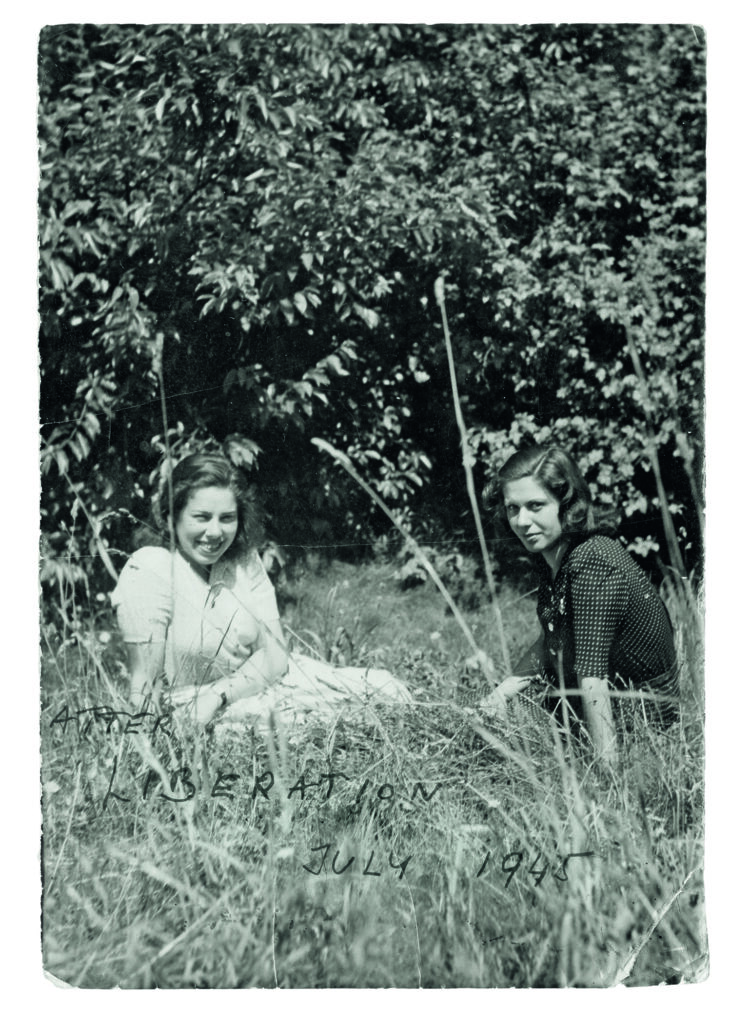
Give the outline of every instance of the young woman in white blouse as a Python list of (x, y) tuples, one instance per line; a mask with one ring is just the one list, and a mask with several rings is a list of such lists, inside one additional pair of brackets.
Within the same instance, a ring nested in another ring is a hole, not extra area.
[(327, 713), (345, 699), (411, 701), (406, 687), (385, 671), (334, 667), (299, 654), (289, 657), (283, 635), (274, 590), (256, 550), (262, 538), (259, 517), (241, 472), (223, 457), (202, 454), (186, 457), (175, 466), (171, 479), (172, 501), (165, 486), (160, 502), (161, 517), (172, 537), (173, 545), (141, 547), (126, 563), (112, 598), (129, 657), (130, 697), (135, 704), (164, 697), (199, 724), (206, 725), (225, 715), (230, 720), (263, 720), (273, 713), (290, 717), (311, 711)]

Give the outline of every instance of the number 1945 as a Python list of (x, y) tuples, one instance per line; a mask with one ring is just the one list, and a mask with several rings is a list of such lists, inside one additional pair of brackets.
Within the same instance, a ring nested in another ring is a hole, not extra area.
[[(558, 883), (568, 882), (567, 866), (572, 858), (582, 858), (594, 856), (593, 851), (586, 851), (570, 853), (563, 857), (558, 864), (558, 870), (551, 870), (551, 862), (540, 852), (531, 859), (532, 854), (527, 851), (515, 850), (504, 855), (500, 861), (500, 869), (505, 876), (505, 888), (507, 888), (515, 875), (521, 868), (532, 876), (536, 887), (540, 886), (546, 876), (550, 874)], [(492, 851), (488, 850), (476, 875), (477, 879), (484, 875), (492, 858)]]

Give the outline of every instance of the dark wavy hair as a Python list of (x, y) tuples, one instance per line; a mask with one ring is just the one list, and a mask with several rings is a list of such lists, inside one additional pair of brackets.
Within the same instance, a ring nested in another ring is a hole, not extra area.
[(235, 555), (245, 555), (262, 544), (264, 535), (262, 516), (253, 491), (241, 470), (231, 464), (225, 457), (203, 453), (186, 456), (174, 466), (170, 487), (166, 479), (163, 483), (155, 515), (168, 538), (171, 527), (174, 535), (175, 523), (194, 492), (202, 488), (215, 487), (231, 489), (236, 502), (238, 518), (237, 532), (230, 550)]
[[(559, 503), (559, 519), (564, 533), (578, 539), (588, 536), (599, 529), (588, 486), (575, 461), (565, 450), (556, 446), (534, 446), (515, 452), (504, 464), (498, 472), (494, 487), (488, 499), (499, 523), (504, 524), (506, 519), (503, 501), (503, 490), (506, 484), (525, 477), (531, 477)], [(602, 532), (609, 532), (602, 527)]]

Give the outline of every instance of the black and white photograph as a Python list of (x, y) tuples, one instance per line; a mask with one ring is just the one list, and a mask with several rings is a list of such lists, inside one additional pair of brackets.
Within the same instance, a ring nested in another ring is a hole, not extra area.
[(707, 29), (690, 21), (606, 22), (504, 21), (259, 21), (207, 21), (194, 21), (62, 21), (36, 30), (38, 420), (40, 424), (39, 521), (40, 768), (39, 949), (48, 983), (77, 990), (361, 990), (656, 989), (707, 982), (705, 665)]

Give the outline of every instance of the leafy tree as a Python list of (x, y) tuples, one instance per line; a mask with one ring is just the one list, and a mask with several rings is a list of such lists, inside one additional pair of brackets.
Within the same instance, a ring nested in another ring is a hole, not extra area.
[[(97, 527), (75, 528), (82, 553), (99, 551), (100, 520), (112, 543), (129, 547), (128, 521), (102, 517), (121, 507), (144, 519), (166, 430), (159, 401), (165, 388), (169, 440), (181, 451), (236, 435), (250, 441), (245, 450), (284, 540), (350, 542), (382, 528), (360, 495), (309, 443), (318, 434), (349, 453), (389, 502), (415, 521), (459, 528), (464, 502), (441, 331), (432, 291), (436, 275), (444, 274), (463, 403), (476, 459), (486, 477), (509, 445), (551, 434), (581, 453), (597, 497), (622, 509), (630, 537), (655, 537), (646, 413), (657, 435), (662, 473), (691, 553), (699, 546), (696, 504), (701, 464), (704, 201), (704, 54), (697, 32), (686, 26), (347, 25), (75, 25), (47, 27), (40, 38), (40, 267), (44, 522), (49, 558), (64, 545), (81, 503)], [(644, 393), (627, 344), (627, 326), (648, 382)]]

